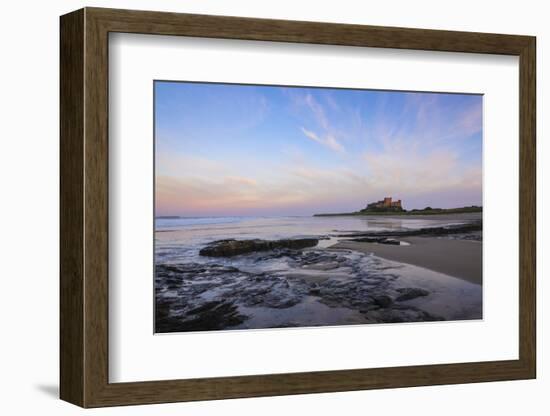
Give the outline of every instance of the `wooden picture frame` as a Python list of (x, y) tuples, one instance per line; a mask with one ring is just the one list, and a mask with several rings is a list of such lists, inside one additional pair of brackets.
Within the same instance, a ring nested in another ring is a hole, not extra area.
[[(83, 407), (93, 407), (342, 391), (536, 378), (535, 276), (536, 223), (535, 132), (536, 127), (535, 110), (535, 37), (523, 36), (322, 23), (92, 8), (86, 8), (61, 16), (61, 74), (60, 109), (61, 150), (60, 335), (60, 395), (62, 399)], [(519, 57), (520, 182), (519, 323), (519, 360), (514, 360), (297, 373), (122, 383), (110, 383), (108, 377), (108, 139), (108, 36), (110, 32), (287, 42), (492, 54), (514, 55)]]

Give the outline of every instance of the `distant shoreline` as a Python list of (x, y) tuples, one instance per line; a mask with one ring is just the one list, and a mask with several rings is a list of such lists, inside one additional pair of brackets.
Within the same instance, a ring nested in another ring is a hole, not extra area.
[(324, 213), (314, 214), (313, 217), (338, 216), (385, 216), (383, 215), (392, 216), (423, 215), (437, 215), (450, 214), (473, 213), (482, 212), (482, 207), (476, 206), (469, 207), (453, 208), (444, 209), (440, 208), (432, 209), (427, 209), (417, 210), (417, 209), (406, 211), (369, 211), (365, 210), (347, 213)]

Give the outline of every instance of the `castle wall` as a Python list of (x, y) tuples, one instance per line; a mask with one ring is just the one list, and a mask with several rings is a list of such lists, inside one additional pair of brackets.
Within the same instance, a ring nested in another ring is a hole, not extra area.
[(379, 201), (370, 203), (368, 204), (366, 209), (383, 209), (385, 208), (390, 209), (394, 208), (403, 209), (402, 207), (401, 200), (394, 201), (393, 202), (392, 197), (385, 197), (384, 199)]

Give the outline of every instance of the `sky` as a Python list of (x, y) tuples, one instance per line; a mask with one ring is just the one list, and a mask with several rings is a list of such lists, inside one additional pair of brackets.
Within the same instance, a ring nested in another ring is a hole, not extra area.
[(444, 208), (482, 205), (482, 95), (476, 95), (343, 89), (174, 82), (155, 81), (155, 215), (206, 216), (277, 216), (356, 211), (386, 196), (401, 199), (405, 209), (423, 208), (427, 206)]

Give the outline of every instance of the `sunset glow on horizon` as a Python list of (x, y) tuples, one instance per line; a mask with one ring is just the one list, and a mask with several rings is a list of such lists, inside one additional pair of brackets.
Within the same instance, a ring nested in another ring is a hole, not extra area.
[(482, 96), (478, 95), (244, 85), (156, 81), (155, 86), (155, 208), (157, 216), (268, 216), (311, 215), (317, 213), (358, 211), (368, 203), (389, 196), (402, 200), (405, 209), (431, 207), (450, 208), (482, 204)]

